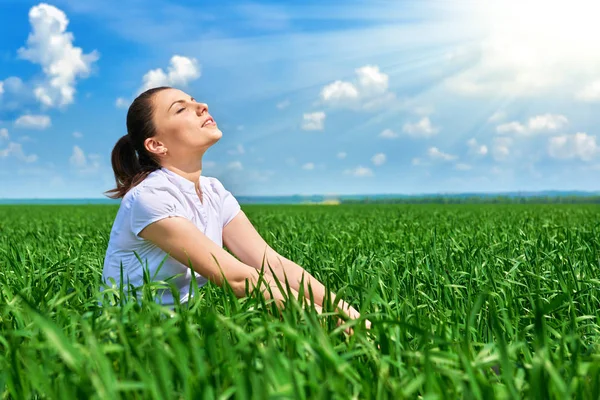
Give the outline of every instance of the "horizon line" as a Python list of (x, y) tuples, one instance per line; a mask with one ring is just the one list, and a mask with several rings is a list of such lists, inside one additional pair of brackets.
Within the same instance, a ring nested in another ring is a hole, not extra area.
[[(293, 197), (326, 197), (330, 198), (339, 197), (353, 197), (360, 196), (364, 197), (371, 196), (395, 196), (404, 197), (427, 196), (454, 195), (495, 195), (518, 194), (524, 193), (531, 194), (554, 193), (558, 194), (563, 193), (580, 193), (600, 195), (600, 189), (596, 190), (588, 190), (572, 189), (568, 190), (554, 189), (546, 189), (542, 190), (518, 190), (496, 191), (484, 191), (434, 192), (406, 193), (367, 193), (345, 194), (325, 194), (321, 193), (307, 194), (285, 194), (263, 195), (234, 195), (235, 197), (246, 198), (270, 198)], [(105, 197), (0, 197), (0, 201), (13, 200), (96, 200), (119, 201), (119, 199), (113, 199)]]

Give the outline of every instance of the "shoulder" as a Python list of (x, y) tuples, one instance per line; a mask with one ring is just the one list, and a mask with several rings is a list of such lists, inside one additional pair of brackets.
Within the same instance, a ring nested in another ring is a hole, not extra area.
[(217, 196), (218, 198), (222, 200), (223, 198), (227, 196), (228, 192), (218, 178), (214, 177), (206, 176), (204, 177), (205, 185), (212, 194)]
[(156, 174), (152, 173), (143, 181), (127, 193), (123, 200), (125, 207), (129, 209), (131, 226), (132, 231), (137, 235), (148, 225), (163, 218), (179, 216), (180, 217), (189, 218), (184, 198), (180, 190), (161, 174)]
[(229, 223), (238, 213), (241, 209), (240, 204), (230, 191), (228, 191), (218, 179), (214, 177), (207, 177), (207, 181), (209, 186), (214, 193), (218, 196), (218, 200), (221, 206), (220, 214), (221, 213), (223, 227)]
[(206, 182), (208, 182), (209, 189), (220, 199), (221, 203), (226, 203), (237, 202), (234, 195), (227, 189), (224, 186), (220, 180), (215, 177), (206, 177)]
[(210, 188), (214, 191), (219, 191), (224, 188), (221, 182), (215, 177), (209, 176), (205, 176), (205, 180)]
[(183, 202), (181, 191), (159, 171), (155, 171), (147, 176), (143, 181), (131, 189), (123, 198), (123, 203), (129, 208), (135, 208), (156, 207), (160, 205), (170, 205)]

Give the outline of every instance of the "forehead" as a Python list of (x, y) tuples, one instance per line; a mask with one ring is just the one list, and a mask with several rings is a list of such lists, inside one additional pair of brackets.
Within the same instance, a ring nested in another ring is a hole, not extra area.
[(160, 111), (166, 112), (169, 108), (173, 102), (180, 100), (189, 100), (191, 96), (188, 94), (178, 89), (166, 89), (156, 93), (154, 97), (154, 101), (157, 109)]

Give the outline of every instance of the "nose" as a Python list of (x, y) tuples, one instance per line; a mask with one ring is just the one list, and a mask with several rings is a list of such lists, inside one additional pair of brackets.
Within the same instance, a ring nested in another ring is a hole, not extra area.
[(203, 114), (206, 112), (208, 112), (208, 106), (207, 104), (198, 102), (197, 105), (197, 115), (201, 116)]

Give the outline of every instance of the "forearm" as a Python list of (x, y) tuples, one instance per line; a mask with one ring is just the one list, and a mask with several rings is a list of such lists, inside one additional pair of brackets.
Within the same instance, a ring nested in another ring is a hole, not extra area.
[(244, 297), (246, 294), (246, 286), (247, 284), (250, 292), (257, 289), (261, 292), (265, 299), (270, 300), (270, 299), (274, 300), (278, 308), (282, 308), (291, 295), (297, 299), (299, 295), (296, 289), (290, 287), (290, 293), (288, 294), (283, 284), (284, 292), (280, 290), (274, 278), (270, 273), (266, 273), (261, 276), (257, 270), (253, 269), (248, 271), (246, 276), (236, 278), (232, 287), (237, 297)]
[[(282, 309), (291, 296), (298, 300), (301, 282), (304, 282), (304, 289), (305, 297), (309, 299), (309, 285), (313, 293), (314, 302), (313, 306), (318, 314), (322, 314), (324, 299), (326, 291), (325, 287), (315, 278), (306, 271), (296, 264), (287, 259), (283, 259), (283, 267), (267, 269), (262, 275), (255, 269), (248, 274), (243, 280), (238, 279), (234, 289), (237, 296), (242, 297), (246, 294), (246, 284), (251, 291), (258, 288), (266, 299), (273, 299), (278, 308)], [(337, 306), (337, 310), (342, 312), (350, 318), (355, 319), (360, 317), (360, 314), (352, 307), (342, 300), (340, 300)], [(354, 331), (348, 327), (345, 331), (351, 335)], [(331, 299), (335, 299), (335, 294), (331, 292)], [(285, 285), (286, 275), (289, 285)], [(278, 289), (280, 285), (285, 293)], [(368, 328), (370, 326), (370, 322), (366, 320)], [(337, 324), (341, 324), (341, 319)]]
[[(275, 304), (279, 309), (283, 309), (291, 294), (296, 300), (300, 296), (296, 288), (289, 287), (289, 292), (284, 295), (275, 281), (275, 277), (270, 274), (263, 274), (263, 278), (259, 279), (259, 273), (256, 271), (244, 281), (244, 294), (245, 292), (245, 282), (249, 283), (250, 289), (254, 289), (258, 286), (265, 298), (275, 300)], [(323, 314), (323, 309), (322, 304), (325, 291), (324, 287), (313, 277), (305, 271), (303, 272), (309, 276), (309, 281), (315, 283), (311, 283), (311, 288), (313, 284), (319, 288), (318, 291), (324, 295), (319, 296), (321, 300), (318, 304), (315, 297), (314, 308), (318, 314)], [(338, 304), (338, 310), (341, 310), (352, 319), (361, 317), (358, 312), (341, 300)], [(346, 328), (344, 331), (350, 335), (354, 332), (352, 328)], [(300, 281), (294, 280), (299, 288)], [(305, 293), (307, 293), (308, 287), (308, 283), (305, 284), (306, 289)], [(370, 327), (370, 322), (366, 320), (368, 329)], [(342, 324), (342, 320), (338, 320), (338, 326)], [(259, 280), (262, 280), (259, 286)], [(332, 298), (335, 296), (332, 292)], [(300, 268), (297, 264), (296, 267)], [(277, 276), (280, 281), (282, 280)]]
[[(269, 264), (276, 276), (281, 282), (283, 286), (287, 277), (290, 287), (299, 292), (302, 282), (304, 286), (304, 294), (307, 299), (309, 298), (309, 285), (314, 297), (315, 303), (322, 307), (325, 300), (326, 292), (326, 287), (307, 271), (294, 262), (280, 255), (276, 255), (272, 253), (268, 259)], [(337, 304), (337, 308), (353, 318), (358, 317), (358, 312), (345, 301), (340, 299)], [(335, 300), (335, 293), (330, 292), (331, 301)]]

